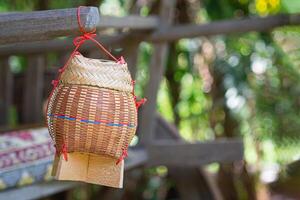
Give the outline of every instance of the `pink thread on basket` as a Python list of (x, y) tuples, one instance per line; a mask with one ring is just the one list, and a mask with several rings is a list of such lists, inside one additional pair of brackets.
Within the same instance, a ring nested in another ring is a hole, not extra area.
[(135, 94), (134, 88), (136, 81), (134, 80), (132, 80), (132, 86), (133, 90), (132, 88), (132, 93), (135, 103), (137, 109), (147, 101), (147, 99), (145, 98), (143, 98), (139, 100), (137, 100), (137, 96)]
[[(136, 81), (134, 80), (132, 80), (132, 93), (134, 100), (137, 111), (139, 107), (144, 104), (147, 100), (146, 98), (143, 98), (138, 101), (137, 100), (137, 96), (135, 94), (134, 88)], [(123, 160), (127, 157), (128, 157), (128, 145), (126, 145), (125, 149), (123, 149), (122, 153), (119, 159), (117, 160), (116, 165), (117, 165)]]
[(126, 149), (123, 149), (122, 153), (118, 160), (117, 159), (116, 165), (117, 165), (123, 160), (127, 157), (128, 157), (128, 145), (124, 148)]

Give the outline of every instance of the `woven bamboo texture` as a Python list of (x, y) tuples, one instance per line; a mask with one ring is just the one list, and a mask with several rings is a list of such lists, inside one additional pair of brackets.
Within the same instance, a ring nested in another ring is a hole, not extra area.
[[(127, 65), (108, 62), (85, 58), (82, 55), (74, 57), (71, 63), (62, 74), (61, 79), (58, 85), (55, 89), (49, 101), (47, 113), (48, 126), (50, 134), (55, 143), (58, 150), (62, 149), (65, 144), (68, 152), (83, 152), (95, 154), (107, 155), (112, 157), (119, 158), (127, 147), (135, 134), (137, 123), (137, 111), (132, 91), (131, 78), (127, 69)], [(99, 65), (99, 69), (95, 68)]]
[(61, 77), (61, 82), (71, 84), (79, 84), (95, 86), (101, 87), (108, 88), (121, 91), (130, 92), (132, 91), (132, 87), (131, 78), (130, 74), (127, 68), (127, 64), (119, 64), (113, 61), (104, 60), (87, 58), (79, 54), (79, 55), (74, 56), (69, 65), (64, 72)]

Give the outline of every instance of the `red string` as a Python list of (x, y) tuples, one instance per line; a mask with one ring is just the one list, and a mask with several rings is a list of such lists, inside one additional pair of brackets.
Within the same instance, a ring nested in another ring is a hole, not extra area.
[(69, 161), (68, 160), (67, 147), (65, 143), (64, 143), (62, 147), (62, 151), (63, 155), (65, 161)]
[(134, 81), (136, 80), (132, 80), (132, 86), (133, 90), (132, 88), (132, 94), (134, 98), (135, 104), (137, 109), (147, 101), (147, 99), (145, 98), (140, 99), (138, 102), (137, 97), (135, 94), (134, 87), (136, 82)]
[[(132, 80), (132, 94), (135, 102), (136, 108), (137, 109), (147, 101), (147, 99), (145, 98), (143, 98), (138, 101), (137, 100), (137, 95), (136, 97), (134, 89), (135, 81), (136, 80)], [(117, 161), (116, 164), (117, 165), (128, 156), (128, 144), (125, 149), (123, 149), (122, 155), (120, 157)]]
[[(112, 55), (105, 47), (96, 40), (93, 37), (97, 35), (96, 34), (92, 37), (91, 38), (92, 34), (96, 32), (96, 28), (94, 29), (90, 32), (85, 31), (84, 27), (82, 25), (80, 17), (80, 8), (84, 7), (83, 6), (79, 6), (77, 10), (77, 18), (78, 24), (80, 31), (83, 35), (83, 36), (85, 39), (79, 46), (86, 40), (90, 40), (92, 41), (102, 50), (114, 60), (117, 62), (120, 61)], [(80, 37), (82, 37), (81, 35)]]
[(117, 160), (116, 165), (117, 165), (123, 160), (127, 157), (128, 157), (128, 149), (127, 151), (128, 147), (127, 145), (124, 150), (123, 148), (122, 156), (121, 154), (120, 158)]

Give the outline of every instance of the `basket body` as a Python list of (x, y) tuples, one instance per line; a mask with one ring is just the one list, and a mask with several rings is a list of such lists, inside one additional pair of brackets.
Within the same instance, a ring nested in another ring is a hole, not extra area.
[(58, 149), (62, 149), (65, 144), (69, 152), (81, 152), (105, 155), (118, 158), (122, 155), (123, 150), (127, 148), (135, 133), (137, 124), (137, 111), (132, 91), (131, 78), (126, 64), (119, 64), (109, 61), (104, 61), (86, 58), (80, 55), (76, 55), (62, 74), (58, 85), (55, 89), (49, 101), (47, 113), (48, 126), (50, 134)]

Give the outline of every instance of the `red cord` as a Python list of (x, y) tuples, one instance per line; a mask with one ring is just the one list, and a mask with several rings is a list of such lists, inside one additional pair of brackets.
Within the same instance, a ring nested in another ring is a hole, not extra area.
[[(120, 61), (112, 55), (105, 47), (96, 40), (93, 38), (94, 36), (95, 38), (96, 34), (94, 35), (95, 31), (96, 33), (96, 28), (94, 29), (90, 32), (85, 31), (84, 27), (82, 25), (80, 17), (80, 8), (84, 6), (79, 6), (77, 10), (77, 18), (78, 24), (80, 31), (83, 35), (79, 37), (84, 37), (85, 39), (81, 44), (86, 40), (90, 40), (92, 41), (101, 49), (114, 60), (117, 62)], [(92, 35), (93, 35), (93, 37), (91, 37)]]
[(62, 151), (64, 160), (67, 161), (68, 161), (67, 147), (65, 143), (64, 143), (62, 147)]
[(138, 102), (137, 97), (135, 94), (134, 89), (134, 88), (136, 81), (134, 80), (132, 80), (132, 86), (133, 90), (132, 88), (132, 93), (135, 103), (137, 109), (147, 101), (147, 99), (145, 98), (140, 99)]
[(126, 146), (125, 149), (124, 148), (121, 156), (120, 156), (116, 163), (116, 165), (117, 165), (128, 156), (128, 150), (127, 152), (128, 146)]

